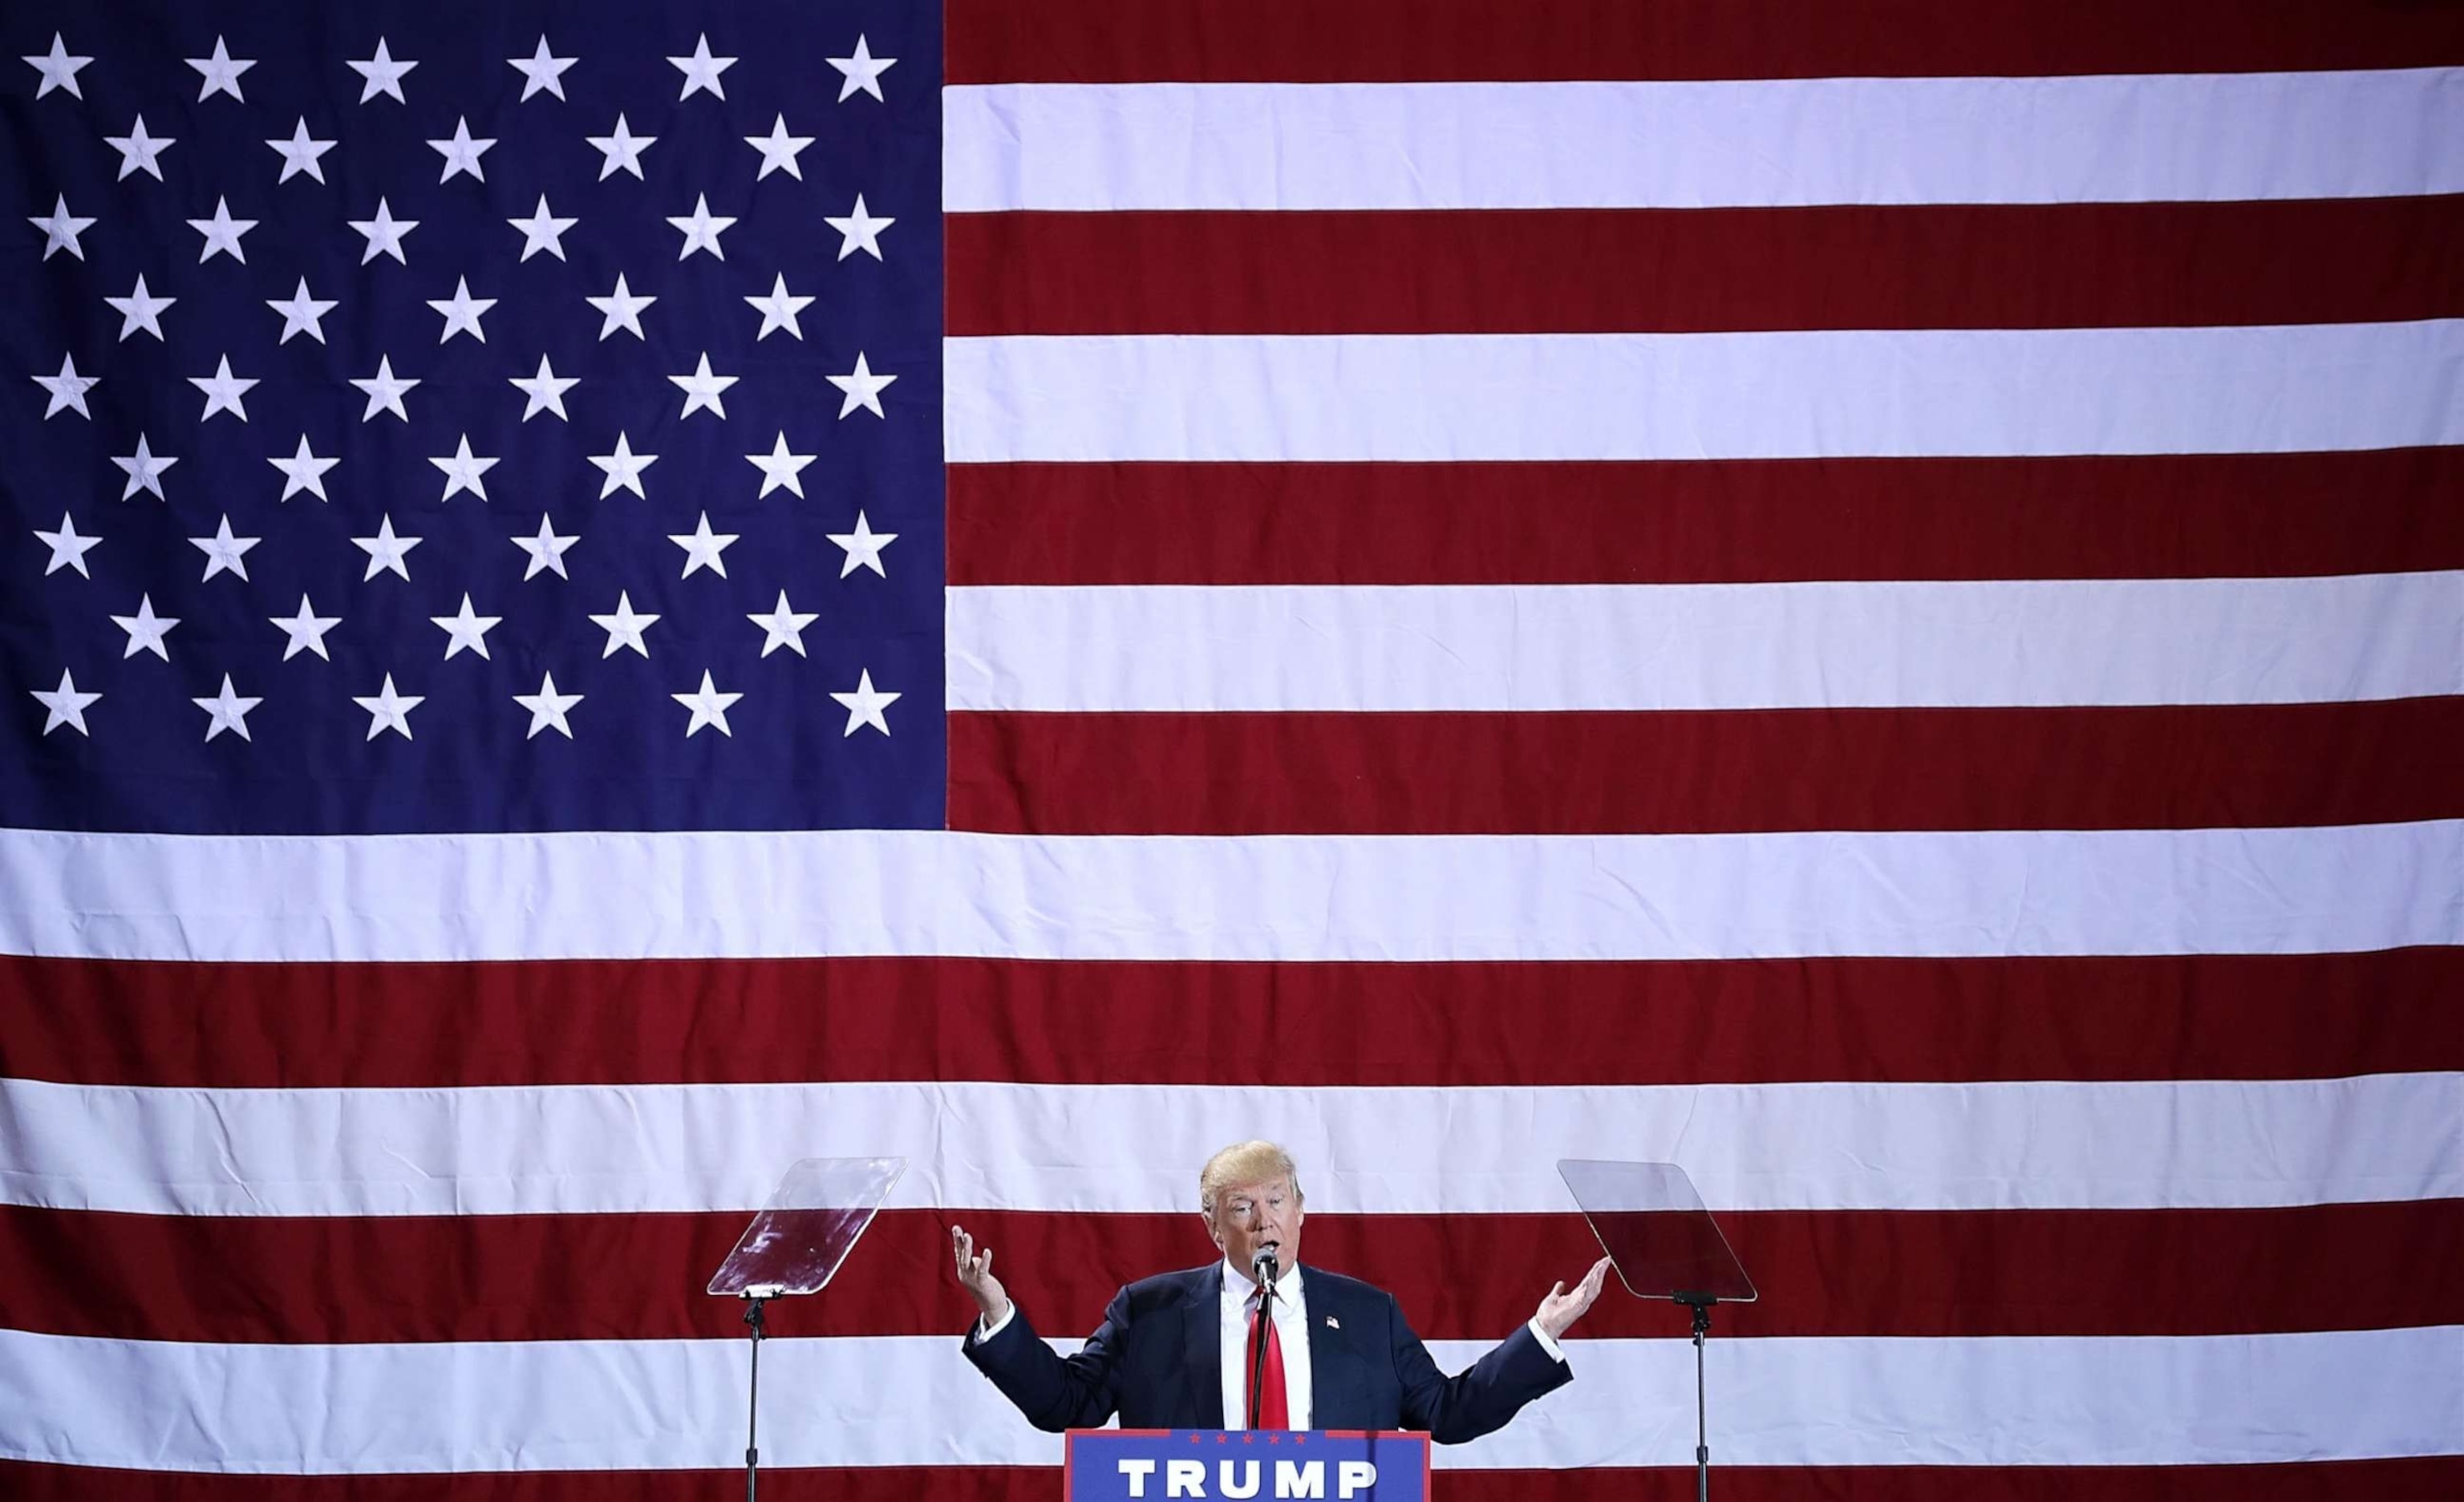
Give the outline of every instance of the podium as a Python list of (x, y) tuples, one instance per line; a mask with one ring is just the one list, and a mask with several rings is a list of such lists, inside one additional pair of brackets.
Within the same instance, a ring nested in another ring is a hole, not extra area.
[(1267, 1502), (1303, 1498), (1317, 1502), (1426, 1502), (1429, 1492), (1429, 1436), (1421, 1433), (1377, 1431), (1080, 1429), (1067, 1431), (1064, 1502), (1172, 1502), (1176, 1499), (1230, 1499), (1234, 1502)]

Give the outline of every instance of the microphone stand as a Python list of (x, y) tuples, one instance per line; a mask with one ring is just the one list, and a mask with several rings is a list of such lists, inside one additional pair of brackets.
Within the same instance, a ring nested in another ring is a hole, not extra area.
[(1277, 1259), (1273, 1251), (1261, 1251), (1253, 1259), (1252, 1270), (1260, 1290), (1259, 1317), (1255, 1326), (1251, 1345), (1249, 1392), (1244, 1416), (1246, 1428), (1258, 1429), (1258, 1413), (1263, 1391), (1265, 1348), (1270, 1325), (1277, 1274)]
[(1670, 1295), (1672, 1301), (1688, 1306), (1692, 1314), (1692, 1341), (1697, 1359), (1698, 1441), (1696, 1452), (1697, 1469), (1697, 1502), (1707, 1502), (1707, 1481), (1709, 1462), (1705, 1412), (1704, 1361), (1705, 1341), (1710, 1327), (1710, 1307), (1719, 1301), (1715, 1295), (1705, 1293), (1681, 1291)]

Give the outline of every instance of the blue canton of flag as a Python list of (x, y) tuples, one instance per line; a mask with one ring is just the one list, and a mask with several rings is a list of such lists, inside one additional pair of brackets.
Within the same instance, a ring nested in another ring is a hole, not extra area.
[(872, 4), (175, 5), (139, 0), (26, 0), (0, 28), (23, 87), (0, 95), (0, 247), (13, 294), (0, 312), (0, 826), (209, 833), (940, 827), (944, 809), (938, 8)]

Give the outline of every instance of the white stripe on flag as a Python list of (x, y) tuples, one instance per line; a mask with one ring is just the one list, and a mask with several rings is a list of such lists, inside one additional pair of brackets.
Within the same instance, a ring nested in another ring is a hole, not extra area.
[(971, 587), (950, 591), (948, 616), (950, 708), (1052, 711), (1509, 711), (2221, 704), (2387, 699), (2464, 693), (2464, 573), (2286, 578), (1357, 587)]
[(943, 90), (943, 200), (946, 210), (1674, 208), (1804, 205), (2206, 201), (2410, 195), (2464, 191), (2464, 71), (2427, 70), (2096, 76), (1815, 78), (1759, 81), (1289, 84), (977, 85)]
[[(705, 1469), (741, 1465), (746, 1402), (742, 1342), (713, 1340), (295, 1345), (129, 1342), (0, 1332), (0, 1455), (115, 1469), (304, 1474)], [(2464, 1394), (2457, 1328), (2204, 1338), (1775, 1339), (1710, 1342), (1708, 1363), (1722, 1462), (1739, 1465), (2163, 1465), (2236, 1464), (2445, 1453), (2455, 1448), (2454, 1416)], [(764, 1467), (1057, 1464), (1061, 1440), (1033, 1430), (961, 1357), (952, 1337), (765, 1340), (761, 1433)], [(1575, 1381), (1485, 1441), (1438, 1451), (1448, 1467), (1674, 1466), (1690, 1461), (1693, 1417), (1691, 1354), (1679, 1339), (1569, 1341)], [(1430, 1347), (1442, 1366), (1460, 1369), (1485, 1349), (1480, 1342), (1440, 1341)], [(793, 1300), (776, 1308), (773, 1327), (792, 1332), (803, 1312)], [(166, 1422), (166, 1416), (211, 1415), (209, 1423)]]
[(275, 961), (921, 955), (1066, 959), (1480, 960), (2339, 952), (2464, 942), (2464, 820), (2257, 829), (1724, 834), (1634, 836), (1023, 837), (887, 831), (250, 838), (0, 830), (0, 953), (167, 960)]
[(2464, 443), (2464, 319), (2404, 322), (2176, 328), (1820, 331), (1619, 335), (1099, 336), (945, 339), (946, 450), (952, 463), (1151, 461), (1573, 461), (2267, 452), (2365, 449)]
[(762, 1204), (788, 1161), (807, 1156), (911, 1156), (894, 1205), (1080, 1212), (1173, 1212), (1195, 1208), (1189, 1169), (1224, 1142), (1266, 1135), (1306, 1162), (1316, 1208), (1373, 1213), (1569, 1213), (1574, 1208), (1552, 1165), (1602, 1152), (1683, 1163), (1714, 1208), (1748, 1209), (1935, 1209), (2233, 1208), (2464, 1196), (2453, 1124), (2464, 1116), (2464, 1075), (2418, 1073), (2322, 1080), (1769, 1084), (1704, 1086), (1288, 1088), (923, 1082), (365, 1089), (186, 1089), (0, 1081), (0, 1200), (53, 1208), (150, 1213), (303, 1216), (653, 1212), (741, 1208)]

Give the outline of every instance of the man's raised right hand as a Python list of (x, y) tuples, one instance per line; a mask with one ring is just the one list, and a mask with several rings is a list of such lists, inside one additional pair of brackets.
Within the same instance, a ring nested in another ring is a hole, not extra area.
[(988, 1247), (978, 1253), (972, 1235), (955, 1224), (950, 1230), (957, 1279), (975, 1299), (986, 1330), (999, 1323), (1008, 1315), (1011, 1305), (1002, 1284), (992, 1273), (993, 1252)]

